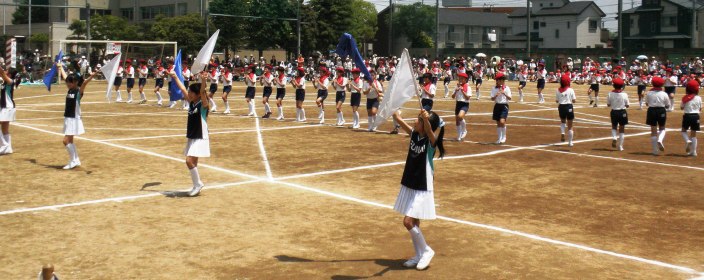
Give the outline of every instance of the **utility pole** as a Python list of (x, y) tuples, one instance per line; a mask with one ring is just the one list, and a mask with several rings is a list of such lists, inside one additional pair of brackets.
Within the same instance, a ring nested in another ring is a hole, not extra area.
[(697, 48), (699, 36), (698, 37), (697, 26), (697, 15), (696, 0), (692, 0), (692, 31), (691, 48)]
[(300, 11), (301, 1), (297, 0), (296, 0), (297, 4), (297, 53), (296, 60), (301, 54), (301, 20)]
[(527, 3), (526, 8), (526, 15), (527, 19), (526, 24), (527, 47), (526, 45), (528, 59), (530, 59), (531, 53), (531, 30), (530, 26), (531, 16), (530, 4), (530, 0), (526, 0)]
[[(86, 23), (86, 38), (87, 40), (91, 40), (91, 8), (90, 3), (86, 0), (86, 8), (87, 12)], [(87, 58), (90, 65), (91, 59), (91, 54), (92, 48), (91, 43), (88, 43), (87, 56)]]
[(435, 57), (438, 58), (439, 56), (438, 40), (439, 34), (439, 0), (436, 0), (436, 13), (435, 32), (434, 44), (435, 50)]
[(388, 57), (392, 57), (392, 53), (393, 49), (392, 47), (393, 39), (393, 13), (394, 11), (393, 0), (389, 0), (389, 27), (388, 37), (389, 35), (388, 42)]
[(28, 31), (27, 44), (27, 48), (31, 50), (31, 40), (32, 32), (31, 28), (32, 16), (32, 0), (29, 0), (28, 3)]
[(623, 56), (623, 16), (622, 12), (623, 10), (623, 0), (618, 0), (618, 56), (619, 58)]

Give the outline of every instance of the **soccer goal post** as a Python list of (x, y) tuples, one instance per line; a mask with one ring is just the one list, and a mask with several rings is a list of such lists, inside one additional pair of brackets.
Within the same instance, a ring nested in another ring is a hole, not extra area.
[(173, 41), (131, 41), (109, 40), (60, 40), (60, 47), (64, 54), (70, 56), (86, 56), (91, 62), (98, 61), (105, 57), (113, 55), (118, 53), (122, 53), (125, 59), (147, 59), (151, 58), (162, 59), (168, 56), (176, 57), (178, 50), (178, 43)]

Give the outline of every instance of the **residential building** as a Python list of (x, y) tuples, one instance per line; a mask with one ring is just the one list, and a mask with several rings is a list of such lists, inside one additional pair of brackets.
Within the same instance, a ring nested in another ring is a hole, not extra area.
[(513, 32), (511, 36), (507, 36), (503, 41), (506, 48), (525, 48), (528, 34), (531, 34), (531, 48), (597, 48), (607, 46), (602, 40), (602, 19), (607, 15), (592, 1), (548, 0), (531, 0), (530, 23), (527, 23), (526, 7), (517, 8), (508, 17), (510, 18)]
[[(692, 40), (695, 40), (695, 46), (701, 47), (701, 44), (697, 38), (701, 38), (704, 26), (701, 20), (698, 20), (699, 24), (698, 30), (693, 33), (692, 8), (693, 0), (643, 0), (642, 5), (628, 10), (623, 11), (623, 26), (624, 32), (623, 39), (625, 48), (636, 51), (660, 48), (688, 48), (692, 47)], [(696, 0), (695, 7), (699, 16), (704, 16), (704, 11), (702, 11), (703, 0)]]
[(463, 9), (453, 9), (445, 8), (440, 10), (440, 17), (438, 43), (438, 48), (494, 48), (505, 47), (503, 40), (505, 36), (511, 34), (512, 26), (507, 13), (483, 11), (474, 11)]

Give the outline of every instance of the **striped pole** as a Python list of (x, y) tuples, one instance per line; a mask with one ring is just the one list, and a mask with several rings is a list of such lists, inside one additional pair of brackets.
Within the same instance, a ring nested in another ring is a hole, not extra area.
[(5, 60), (6, 64), (9, 64), (11, 68), (16, 68), (16, 39), (14, 38), (9, 38), (6, 42), (6, 51)]

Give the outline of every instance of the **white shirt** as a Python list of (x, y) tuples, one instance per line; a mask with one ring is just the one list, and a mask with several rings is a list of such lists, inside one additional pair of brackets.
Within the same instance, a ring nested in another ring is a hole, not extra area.
[(664, 87), (673, 87), (677, 85), (677, 77), (673, 75), (674, 76), (670, 76), (667, 80), (666, 78)]
[(335, 80), (334, 87), (336, 91), (345, 91), (348, 81), (348, 79), (343, 77), (342, 80), (343, 80), (341, 85), (337, 84), (338, 80), (337, 77)]
[(231, 73), (226, 73), (222, 75), (223, 81), (223, 85), (226, 86), (231, 86), (233, 81), (233, 74)]
[(609, 92), (607, 100), (607, 106), (611, 107), (613, 111), (614, 110), (625, 110), (629, 104), (629, 102), (628, 95), (623, 91), (619, 92), (615, 92), (611, 91), (613, 92)]
[(559, 90), (556, 90), (556, 102), (561, 105), (568, 104), (573, 104), (573, 100), (576, 100), (576, 95), (573, 89), (572, 88), (568, 88), (567, 90), (561, 93)]
[[(472, 92), (471, 88), (468, 83), (467, 85), (466, 83), (463, 85), (457, 85), (457, 86), (454, 91), (455, 96), (455, 100), (459, 102), (469, 102), (469, 96), (470, 98), (472, 96)], [(467, 96), (466, 98), (464, 94), (468, 95)]]
[(317, 82), (316, 89), (319, 90), (327, 90), (328, 88), (329, 83), (329, 79), (327, 78), (323, 79), (322, 83), (321, 80), (320, 82), (321, 78), (316, 78)]
[(503, 87), (504, 94), (499, 94), (500, 89), (496, 87), (497, 86), (492, 87), (491, 96), (491, 98), (495, 98), (495, 103), (498, 104), (508, 104), (509, 101), (507, 97), (511, 97), (511, 91), (509, 87), (505, 85)]
[(260, 78), (262, 82), (264, 87), (272, 87), (273, 80), (274, 78), (273, 74), (270, 73), (268, 79), (265, 74), (260, 77)]
[(118, 77), (122, 78), (123, 76), (124, 70), (122, 66), (119, 66), (117, 70), (116, 77)]
[(654, 107), (669, 108), (670, 106), (670, 100), (668, 94), (663, 91), (652, 91), (652, 90), (647, 93), (646, 98), (646, 103), (648, 107)]
[(276, 78), (275, 78), (277, 83), (276, 86), (278, 88), (285, 88), (288, 80), (287, 79), (286, 75), (282, 74), (281, 74)]
[(684, 111), (685, 114), (698, 114), (701, 112), (702, 106), (702, 100), (700, 96), (695, 96), (692, 100), (686, 103), (681, 106)]
[(211, 84), (218, 84), (220, 76), (221, 75), (220, 72), (216, 71), (214, 75), (212, 72), (209, 75), (209, 79)]
[(527, 72), (523, 71), (518, 74), (518, 78), (520, 82), (525, 82), (527, 79)]
[(538, 70), (536, 73), (537, 79), (545, 79), (546, 75), (547, 75), (547, 71), (544, 69), (542, 70)]
[[(368, 88), (369, 89), (369, 93), (367, 95), (367, 99), (375, 99), (379, 97), (379, 95), (376, 89), (370, 85), (368, 81), (364, 83), (364, 87), (363, 89), (365, 92)], [(374, 83), (375, 86), (383, 91), (383, 89), (381, 85), (378, 80), (375, 80)]]
[[(421, 92), (421, 98), (424, 99), (431, 99), (435, 96), (436, 92), (436, 86), (433, 84), (431, 82), (428, 91), (427, 93), (423, 84), (421, 87), (422, 87)], [(430, 93), (429, 95), (428, 93), (429, 91)], [(432, 94), (433, 96), (430, 95)]]
[[(356, 83), (353, 79), (349, 81), (349, 84), (356, 86), (358, 88), (363, 89), (364, 85), (364, 80), (360, 78), (359, 79)], [(354, 93), (358, 93), (360, 92), (354, 89), (354, 88), (350, 86), (350, 92)]]
[(126, 77), (128, 78), (132, 78), (132, 80), (135, 76), (135, 74), (134, 67), (130, 66), (128, 68), (127, 66), (126, 73)]
[(191, 71), (189, 70), (191, 69), (186, 68), (184, 70), (183, 68), (182, 74), (185, 80), (190, 80), (190, 79), (192, 75)]
[(297, 88), (296, 86), (296, 89), (303, 89), (305, 88), (305, 84), (306, 82), (305, 78), (301, 77), (300, 80), (301, 81), (297, 81), (297, 77), (294, 77), (294, 81), (295, 79), (299, 84)]
[(146, 66), (142, 66), (141, 68), (140, 66), (139, 73), (139, 78), (147, 78), (148, 74), (148, 70), (149, 71), (147, 67)]
[(250, 78), (250, 74), (245, 74), (245, 82), (247, 87), (255, 87), (256, 82), (257, 78), (256, 74), (251, 73), (251, 80)]

